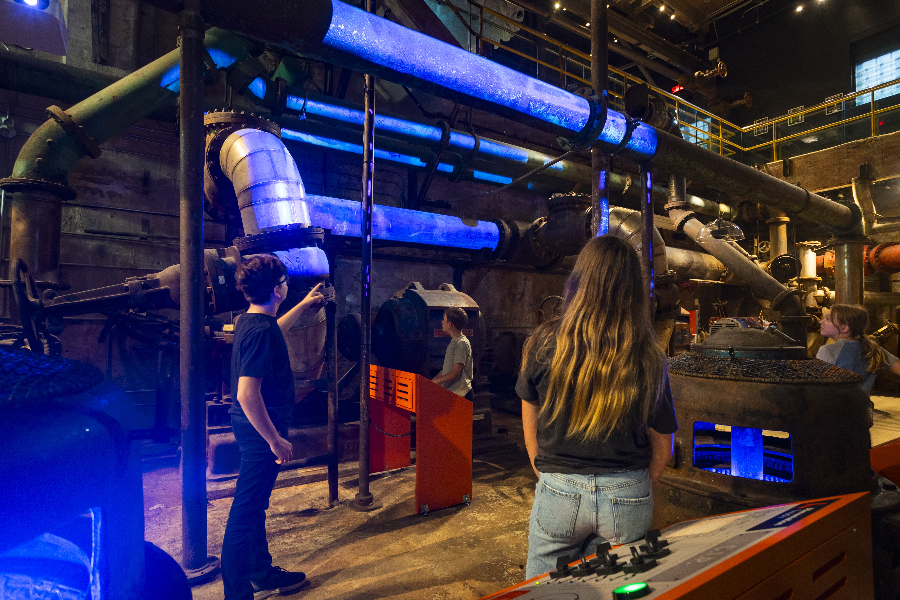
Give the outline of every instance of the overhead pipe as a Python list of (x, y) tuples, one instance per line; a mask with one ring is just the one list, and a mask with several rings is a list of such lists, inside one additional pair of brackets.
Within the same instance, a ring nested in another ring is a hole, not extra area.
[[(751, 288), (758, 297), (769, 300), (773, 309), (782, 312), (781, 326), (784, 332), (799, 343), (805, 343), (806, 335), (806, 312), (795, 290), (786, 287), (764, 271), (743, 252), (726, 241), (712, 238), (704, 240), (702, 247)], [(703, 224), (695, 218), (687, 206), (684, 196), (683, 180), (673, 177), (670, 181), (671, 197), (666, 209), (678, 231), (682, 231), (697, 243)]]
[[(878, 273), (891, 274), (900, 272), (900, 242), (887, 242), (871, 246), (863, 246), (863, 255), (860, 262), (863, 267), (863, 274), (867, 276)], [(830, 277), (836, 277), (835, 251), (827, 251), (815, 257), (815, 269), (817, 273), (826, 275)]]
[[(62, 201), (75, 198), (75, 191), (68, 186), (69, 175), (75, 164), (85, 156), (98, 157), (101, 152), (99, 145), (141, 118), (150, 114), (173, 101), (179, 92), (179, 59), (180, 51), (176, 49), (66, 110), (53, 106), (48, 109), (50, 118), (31, 135), (18, 155), (10, 177), (0, 180), (0, 188), (12, 193), (10, 259), (22, 258), (29, 266), (36, 279), (54, 282), (59, 280), (59, 257)], [(206, 34), (206, 44), (217, 67), (225, 68), (249, 51), (249, 45), (233, 35), (218, 29), (211, 29)]]
[[(367, 73), (521, 121), (568, 136), (578, 141), (590, 138), (639, 162), (652, 159), (655, 167), (725, 191), (825, 225), (839, 232), (851, 232), (860, 220), (859, 211), (820, 196), (642, 124), (636, 125), (627, 141), (628, 123), (624, 115), (608, 109), (602, 129), (597, 134), (596, 103), (571, 93), (336, 0), (309, 0), (285, 12), (281, 3), (267, 3), (264, 9), (253, 3), (237, 4), (211, 0), (205, 2), (205, 16), (211, 23), (302, 54)], [(170, 11), (178, 5), (174, 0), (149, 0), (150, 4)]]

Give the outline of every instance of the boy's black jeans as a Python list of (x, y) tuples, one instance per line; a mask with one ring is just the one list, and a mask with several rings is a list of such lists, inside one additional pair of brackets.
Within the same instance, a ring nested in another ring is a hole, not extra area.
[[(268, 550), (265, 527), (265, 513), (280, 468), (267, 443), (244, 415), (232, 415), (233, 431), (241, 452), (240, 474), (237, 480), (235, 495), (224, 534), (221, 562), (225, 600), (253, 600), (251, 581), (261, 582), (272, 566), (272, 558)], [(287, 427), (273, 420), (274, 424), (282, 437), (287, 435)]]

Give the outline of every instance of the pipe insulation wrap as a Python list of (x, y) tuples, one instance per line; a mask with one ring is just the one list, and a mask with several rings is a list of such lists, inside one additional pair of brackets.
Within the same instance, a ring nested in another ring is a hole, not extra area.
[[(609, 216), (609, 234), (622, 239), (629, 243), (641, 257), (641, 239), (642, 221), (640, 212), (620, 207), (610, 207)], [(668, 270), (667, 251), (664, 242), (658, 230), (654, 226), (653, 231), (653, 251), (652, 255), (653, 265), (653, 272), (659, 275), (665, 274)]]
[(220, 154), (220, 165), (223, 172), (233, 184), (244, 229), (245, 235), (257, 234), (261, 229), (296, 224), (311, 225), (310, 214), (305, 199), (306, 193), (296, 164), (280, 139), (271, 133), (250, 128), (233, 132), (223, 144)]
[(327, 48), (359, 58), (400, 75), (404, 80), (417, 79), (428, 81), (463, 96), (472, 96), (574, 132), (581, 130), (590, 118), (590, 107), (586, 99), (478, 56), (472, 53), (407, 28), (339, 1), (333, 0), (333, 14), (331, 24), (322, 44)]
[(274, 253), (282, 262), (288, 270), (288, 275), (291, 279), (318, 278), (328, 278), (330, 271), (326, 253), (322, 249), (314, 246), (295, 248), (284, 251), (275, 251)]
[[(500, 238), (499, 228), (495, 223), (380, 205), (373, 205), (373, 238), (379, 240), (423, 244), (444, 247), (477, 250), (485, 248), (493, 251), (497, 248)], [(332, 234), (351, 237), (360, 237), (359, 227), (361, 204), (355, 201), (311, 195), (306, 197), (313, 225), (331, 230)]]

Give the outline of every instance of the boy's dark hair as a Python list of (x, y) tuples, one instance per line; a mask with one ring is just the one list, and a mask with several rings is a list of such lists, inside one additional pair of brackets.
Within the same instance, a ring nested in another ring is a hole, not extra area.
[(468, 324), (468, 317), (466, 313), (462, 308), (456, 307), (449, 307), (444, 310), (444, 315), (450, 324), (460, 331)]
[(248, 302), (255, 304), (267, 304), (271, 299), (272, 291), (279, 281), (287, 277), (287, 269), (281, 261), (276, 256), (269, 254), (261, 254), (248, 257), (238, 268), (236, 274), (236, 281), (237, 287), (244, 295)]

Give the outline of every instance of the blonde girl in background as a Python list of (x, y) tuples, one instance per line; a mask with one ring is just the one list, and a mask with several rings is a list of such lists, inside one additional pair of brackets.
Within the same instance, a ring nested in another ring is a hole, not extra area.
[(667, 376), (666, 358), (655, 337), (637, 253), (622, 239), (606, 236), (592, 239), (583, 249), (566, 284), (561, 318), (542, 324), (526, 343), (516, 390), (522, 400), (525, 441), (531, 464), (539, 478), (531, 514), (526, 578), (532, 578), (556, 567), (556, 558), (575, 554), (592, 533), (615, 545), (641, 539), (650, 527), (653, 509), (651, 483), (660, 477), (670, 457), (674, 434), (678, 427)]

